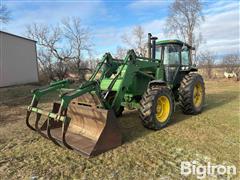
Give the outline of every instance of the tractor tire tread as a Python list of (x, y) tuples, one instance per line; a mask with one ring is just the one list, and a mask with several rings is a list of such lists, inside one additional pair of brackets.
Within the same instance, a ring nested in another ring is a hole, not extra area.
[(203, 80), (202, 76), (196, 73), (192, 73), (190, 74), (186, 74), (181, 83), (178, 91), (179, 93), (179, 100), (180, 104), (179, 104), (181, 109), (184, 114), (197, 114), (201, 112), (200, 110), (196, 110), (193, 105), (192, 95), (193, 91), (192, 89), (195, 82), (197, 81), (201, 82), (203, 86), (203, 90), (205, 91), (204, 81)]
[(162, 91), (167, 91), (167, 93), (171, 93), (167, 87), (166, 86), (158, 85), (154, 85), (150, 87), (149, 87), (145, 93), (144, 94), (140, 102), (139, 115), (139, 116), (142, 121), (143, 126), (149, 129), (155, 130), (159, 130), (160, 129), (164, 127), (159, 127), (156, 122), (151, 116), (152, 112), (152, 108), (155, 96), (159, 93), (160, 89)]

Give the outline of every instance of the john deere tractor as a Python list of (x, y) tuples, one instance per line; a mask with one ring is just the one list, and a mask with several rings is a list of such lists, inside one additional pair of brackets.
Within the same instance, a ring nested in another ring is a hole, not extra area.
[[(169, 40), (159, 41), (149, 33), (148, 36), (148, 57), (137, 56), (133, 50), (129, 50), (124, 59), (114, 59), (109, 52), (105, 54), (93, 73), (89, 80), (85, 82), (75, 89), (69, 89), (69, 85), (73, 82), (70, 80), (65, 80), (54, 82), (48, 86), (33, 90), (33, 98), (31, 103), (27, 110), (26, 122), (28, 127), (45, 137), (51, 139), (54, 143), (77, 151), (88, 157), (96, 155), (118, 146), (122, 144), (122, 138), (116, 117), (121, 116), (125, 109), (138, 109), (140, 119), (145, 127), (150, 129), (157, 130), (163, 128), (171, 122), (176, 104), (179, 104), (184, 114), (197, 114), (202, 112), (205, 94), (205, 90), (203, 78), (197, 73), (197, 68), (192, 64), (191, 57), (194, 48), (189, 45), (178, 40)], [(38, 108), (38, 104), (42, 96), (46, 95), (51, 92), (59, 92), (59, 100), (53, 103), (52, 111), (48, 111)], [(30, 122), (30, 115), (33, 111), (36, 117), (34, 124)], [(41, 115), (47, 117), (42, 121)]]

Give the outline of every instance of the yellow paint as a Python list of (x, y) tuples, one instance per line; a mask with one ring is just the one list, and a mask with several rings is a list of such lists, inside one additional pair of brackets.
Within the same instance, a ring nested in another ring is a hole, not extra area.
[(200, 107), (202, 103), (203, 97), (203, 88), (200, 82), (199, 82), (195, 85), (193, 95), (193, 103), (196, 108)]
[(170, 101), (168, 97), (166, 96), (160, 96), (160, 98), (159, 96), (157, 100), (156, 113), (156, 118), (160, 123), (161, 121), (161, 123), (166, 121), (168, 118), (170, 111)]

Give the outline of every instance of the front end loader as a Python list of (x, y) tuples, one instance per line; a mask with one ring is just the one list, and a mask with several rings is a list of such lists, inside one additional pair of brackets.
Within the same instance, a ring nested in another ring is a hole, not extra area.
[[(71, 80), (65, 80), (54, 82), (48, 86), (33, 90), (33, 98), (31, 103), (27, 110), (26, 124), (31, 129), (38, 132), (43, 136), (51, 140), (56, 144), (79, 152), (88, 157), (94, 156), (116, 147), (122, 144), (122, 136), (118, 124), (117, 117), (121, 115), (125, 108), (132, 109), (134, 108), (139, 110), (140, 119), (145, 127), (156, 130), (163, 128), (170, 122), (176, 103), (179, 103), (184, 113), (193, 114), (197, 114), (201, 112), (203, 107), (205, 92), (203, 78), (193, 71), (197, 71), (196, 67), (192, 65), (190, 53), (194, 48), (178, 40), (158, 41), (149, 34), (148, 39), (149, 53), (148, 57), (143, 57), (137, 56), (133, 50), (129, 50), (124, 59), (116, 59), (112, 57), (110, 53), (106, 53), (98, 64), (91, 77), (77, 88), (70, 89)], [(51, 112), (47, 111), (38, 107), (41, 98), (52, 92), (59, 92), (59, 100), (53, 103)], [(35, 121), (31, 123), (31, 113), (35, 113), (36, 117)]]

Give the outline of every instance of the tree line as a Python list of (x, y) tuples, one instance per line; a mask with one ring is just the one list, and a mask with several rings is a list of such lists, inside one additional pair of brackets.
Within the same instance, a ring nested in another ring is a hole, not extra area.
[[(38, 49), (37, 56), (41, 74), (45, 76), (47, 80), (52, 80), (63, 79), (68, 76), (70, 72), (77, 75), (79, 81), (85, 80), (85, 74), (92, 70), (96, 65), (99, 60), (94, 58), (92, 54), (94, 47), (91, 38), (92, 31), (88, 27), (84, 26), (78, 16), (61, 20), (57, 25), (41, 24), (34, 24), (26, 26), (26, 35), (30, 38), (36, 40)], [(213, 76), (212, 69), (217, 65), (225, 68), (225, 71), (230, 73), (234, 72), (239, 76), (240, 66), (239, 53), (223, 56), (221, 61), (216, 62), (216, 53), (207, 50), (200, 52), (199, 47), (203, 40), (201, 33), (196, 31), (201, 24), (205, 20), (202, 11), (203, 5), (201, 0), (176, 0), (168, 7), (168, 15), (165, 26), (165, 34), (170, 35), (174, 35), (181, 40), (196, 48), (197, 53), (197, 57), (193, 59), (194, 63), (204, 70), (208, 78), (212, 78)], [(114, 55), (117, 58), (124, 58), (128, 49), (134, 49), (137, 55), (142, 56), (147, 56), (147, 33), (142, 26), (136, 26), (128, 33), (121, 36), (124, 47), (118, 46)], [(10, 17), (11, 13), (5, 5), (0, 5), (0, 23), (6, 23), (11, 19)]]
[[(84, 75), (93, 68), (95, 62), (91, 56), (92, 45), (90, 41), (90, 32), (88, 27), (83, 26), (79, 18), (74, 17), (64, 19), (57, 25), (35, 24), (27, 26), (27, 30), (26, 33), (28, 37), (37, 41), (38, 48), (38, 52), (37, 56), (41, 72), (46, 75), (50, 80), (63, 79), (68, 76), (69, 71), (78, 75), (80, 81), (84, 79)], [(87, 62), (84, 58), (87, 54), (89, 58), (88, 58)]]

